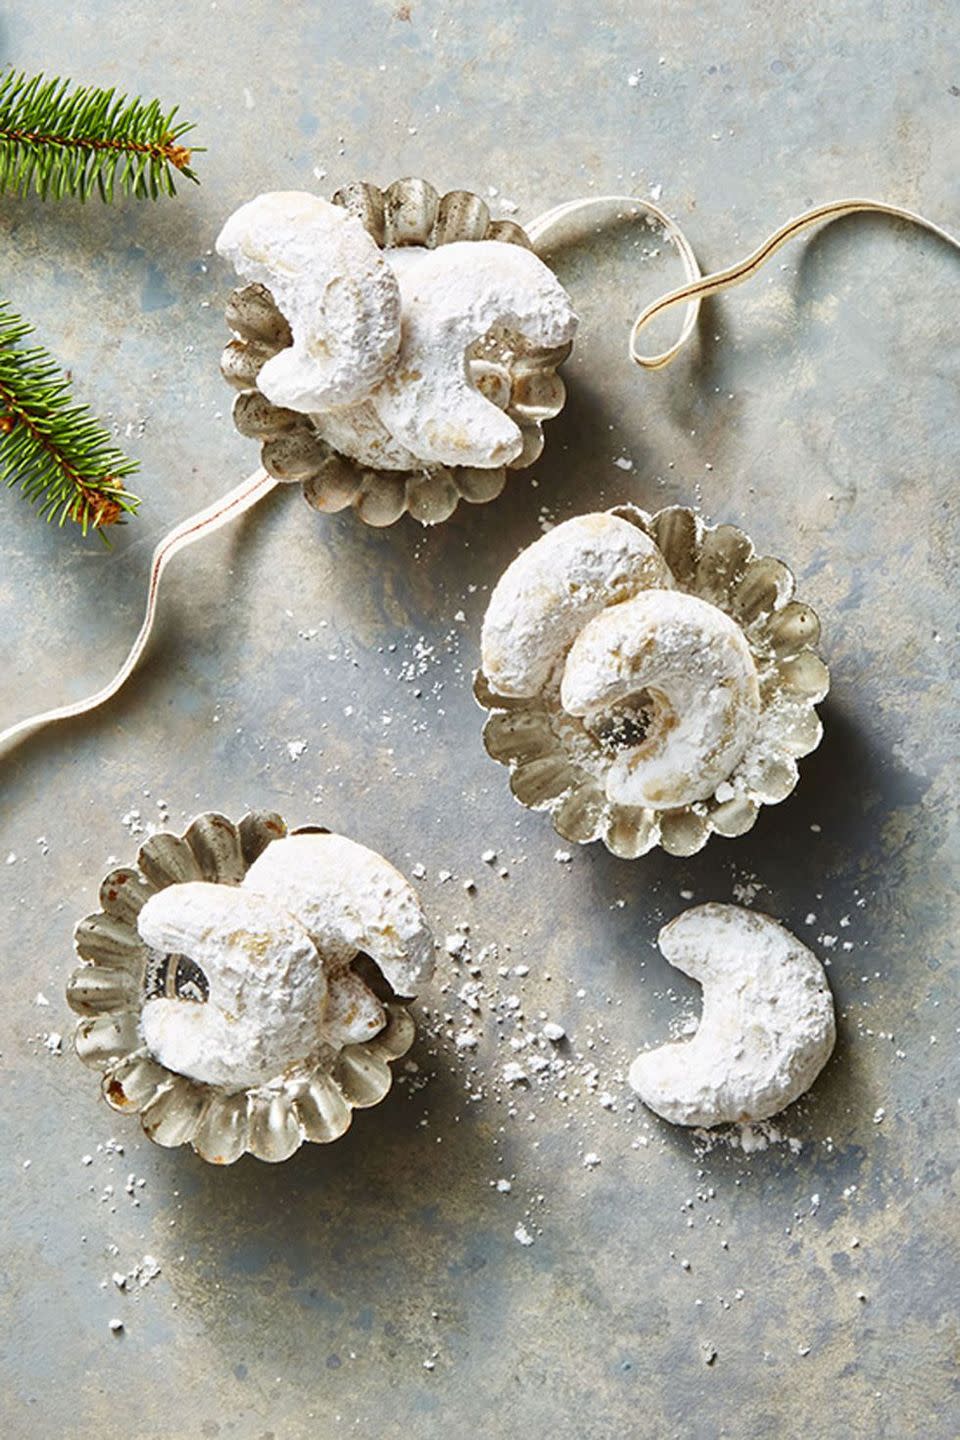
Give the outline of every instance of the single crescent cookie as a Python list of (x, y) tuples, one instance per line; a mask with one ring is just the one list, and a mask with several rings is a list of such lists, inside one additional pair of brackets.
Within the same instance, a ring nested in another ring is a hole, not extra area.
[(494, 241), (458, 241), (437, 247), (397, 266), (403, 318), (402, 340), (396, 365), (370, 399), (387, 432), (425, 465), (439, 464), (494, 468), (517, 458), (524, 442), (519, 425), (474, 386), (467, 370), (467, 352), (472, 344), (499, 329), (516, 338), (518, 345), (551, 348), (565, 345), (574, 335), (577, 321), (568, 296), (549, 267), (525, 247)]
[(384, 378), (397, 356), (400, 340), (400, 295), (396, 275), (363, 225), (340, 207), (307, 192), (274, 192), (259, 195), (230, 215), (217, 240), (217, 249), (244, 279), (264, 284), (290, 326), (294, 343), (271, 358), (260, 368), (256, 386), (274, 405), (305, 413), (358, 403)]
[(209, 991), (201, 1004), (181, 997), (156, 997), (145, 1000), (141, 1020), (143, 1037), (152, 1055), (168, 1068), (200, 1082), (238, 1088), (271, 1080), (317, 1048), (328, 988), (318, 951), (301, 924), (269, 899), (233, 886), (203, 882), (186, 882), (166, 887), (148, 899), (138, 914), (138, 931), (148, 947), (161, 955), (186, 956), (202, 973)]
[(630, 1068), (629, 1083), (649, 1108), (671, 1123), (707, 1127), (764, 1120), (788, 1106), (809, 1088), (832, 1052), (835, 1041), (834, 1007), (826, 974), (819, 960), (779, 923), (767, 916), (732, 905), (706, 904), (684, 912), (662, 929), (657, 941), (665, 959), (702, 985), (702, 1016), (694, 1038), (641, 1053)]
[(526, 697), (538, 692), (584, 625), (601, 611), (650, 587), (671, 587), (670, 570), (653, 540), (633, 523), (614, 515), (602, 512), (576, 517), (554, 528), (522, 552), (506, 570), (493, 591), (482, 627), (482, 668), (493, 690), (506, 697)]
[(380, 855), (340, 835), (325, 833), (298, 833), (275, 841), (253, 862), (243, 881), (243, 889), (264, 895), (296, 917), (313, 940), (326, 965), (335, 969), (350, 962), (361, 951), (374, 961), (397, 995), (412, 996), (433, 971), (433, 940), (415, 890), (401, 874)]
[(615, 730), (619, 719), (627, 719), (642, 732), (642, 738), (619, 749), (605, 779), (606, 794), (611, 801), (628, 806), (677, 807), (708, 798), (739, 762), (755, 733), (760, 713), (760, 696), (756, 665), (741, 627), (715, 605), (680, 591), (653, 589), (605, 609), (581, 629), (568, 654), (561, 684), (561, 703), (567, 712), (582, 718), (594, 732), (603, 724)]

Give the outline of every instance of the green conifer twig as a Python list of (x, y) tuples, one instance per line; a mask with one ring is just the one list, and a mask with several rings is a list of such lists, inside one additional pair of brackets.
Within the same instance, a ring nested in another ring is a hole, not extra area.
[[(41, 199), (86, 198), (95, 193), (108, 204), (118, 192), (142, 199), (176, 194), (175, 175), (198, 181), (190, 165), (193, 151), (181, 142), (193, 126), (177, 120), (177, 109), (166, 112), (157, 100), (146, 102), (106, 89), (73, 85), (69, 80), (9, 72), (0, 79), (0, 192), (25, 196), (32, 188)], [(126, 490), (122, 480), (139, 467), (114, 445), (109, 433), (84, 406), (73, 402), (69, 381), (43, 347), (22, 345), (33, 329), (0, 298), (0, 483), (18, 487), (46, 520), (76, 521), (85, 535), (92, 527), (100, 532), (136, 510), (140, 501)]]
[(140, 198), (158, 198), (161, 193), (175, 194), (175, 175), (179, 173), (197, 183), (197, 178), (190, 166), (192, 151), (180, 142), (194, 126), (176, 120), (177, 108), (165, 113), (157, 99), (146, 103), (108, 89), (72, 85), (70, 81), (57, 78), (46, 80), (42, 74), (32, 77), (10, 71), (0, 81), (0, 191), (25, 195), (32, 186), (43, 199), (72, 195), (84, 201), (95, 189), (106, 203), (113, 198), (115, 184), (124, 193)]
[(108, 432), (93, 418), (88, 407), (72, 402), (69, 381), (42, 346), (23, 347), (22, 342), (34, 329), (0, 300), (0, 482), (19, 487), (43, 517), (63, 525), (68, 519), (79, 523), (85, 535), (91, 527), (101, 531), (136, 510), (139, 500), (124, 489), (123, 478), (137, 470), (137, 465), (114, 446)]

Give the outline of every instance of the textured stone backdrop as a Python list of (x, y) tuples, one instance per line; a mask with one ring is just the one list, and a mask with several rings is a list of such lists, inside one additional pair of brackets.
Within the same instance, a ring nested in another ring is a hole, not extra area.
[[(103, 714), (37, 738), (0, 763), (0, 878), (4, 923), (0, 1425), (6, 1438), (296, 1440), (300, 1437), (776, 1437), (950, 1440), (960, 1428), (957, 1394), (956, 579), (957, 255), (894, 224), (845, 221), (787, 251), (751, 285), (708, 307), (698, 343), (665, 375), (643, 376), (624, 360), (634, 308), (679, 279), (674, 256), (642, 259), (633, 233), (565, 254), (560, 269), (584, 318), (563, 412), (535, 469), (513, 477), (500, 500), (425, 534), (408, 520), (382, 533), (310, 512), (291, 488), (173, 565), (150, 655), (133, 683)], [(164, 4), (11, 0), (0, 22), (2, 61), (165, 97), (198, 121), (202, 186), (158, 206), (1, 203), (5, 288), (141, 463), (142, 515), (104, 548), (38, 524), (15, 494), (2, 494), (0, 723), (88, 690), (113, 671), (139, 622), (149, 554), (160, 534), (254, 468), (254, 448), (233, 431), (217, 365), (230, 278), (210, 251), (223, 216), (253, 192), (420, 174), (517, 204), (521, 219), (590, 189), (659, 194), (710, 266), (741, 256), (785, 217), (822, 198), (865, 193), (900, 201), (959, 228), (957, 8), (946, 1), (662, 5), (585, 0)], [(484, 986), (566, 1026), (570, 1075), (515, 1094), (499, 1081), (514, 1029), (483, 1004), (478, 1054), (457, 1059), (445, 1035), (463, 1022), (462, 968), (443, 958), (413, 1076), (341, 1142), (272, 1170), (247, 1159), (226, 1173), (151, 1146), (99, 1101), (92, 1076), (41, 1038), (73, 1027), (62, 1000), (73, 922), (91, 908), (108, 856), (131, 858), (161, 799), (177, 829), (197, 810), (262, 806), (343, 830), (413, 869), (440, 937), (467, 920), (474, 951), (498, 943)], [(803, 765), (799, 790), (740, 841), (714, 841), (690, 862), (657, 855), (626, 865), (594, 846), (562, 864), (549, 823), (514, 806), (503, 770), (484, 756), (470, 683), (489, 586), (540, 523), (629, 499), (650, 507), (693, 501), (789, 561), (821, 618), (834, 680), (822, 749)], [(702, 1145), (627, 1107), (626, 1062), (696, 1003), (651, 947), (659, 924), (694, 898), (728, 900), (745, 889), (831, 959), (842, 1041), (811, 1097), (782, 1120), (783, 1142), (758, 1153)], [(148, 1287), (122, 1295), (110, 1280), (150, 1253), (163, 1269)], [(481, 863), (493, 848), (509, 876)]]

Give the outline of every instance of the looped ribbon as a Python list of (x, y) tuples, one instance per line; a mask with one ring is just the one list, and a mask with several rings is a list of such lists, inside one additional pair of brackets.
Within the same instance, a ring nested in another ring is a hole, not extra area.
[[(676, 222), (655, 204), (641, 197), (611, 194), (573, 200), (549, 209), (525, 227), (536, 249), (548, 234), (573, 215), (599, 207), (621, 206), (627, 208), (627, 218), (637, 215), (654, 219), (677, 249), (687, 277), (687, 283), (659, 297), (639, 313), (632, 325), (627, 346), (630, 360), (644, 370), (664, 369), (676, 358), (694, 332), (702, 301), (747, 281), (786, 243), (816, 225), (855, 214), (874, 213), (904, 221), (922, 229), (960, 251), (960, 239), (916, 211), (873, 199), (853, 198), (828, 202), (804, 212), (783, 224), (747, 257), (727, 267), (703, 276), (689, 241)], [(655, 318), (682, 303), (687, 308), (677, 340), (667, 350), (647, 356), (638, 349), (639, 336)]]
[[(920, 214), (906, 208), (871, 199), (842, 199), (817, 206), (785, 222), (743, 260), (704, 276), (692, 246), (678, 224), (652, 201), (636, 196), (612, 194), (579, 198), (559, 205), (539, 215), (524, 227), (534, 249), (545, 249), (544, 240), (570, 217), (601, 207), (618, 207), (616, 218), (653, 220), (675, 247), (687, 276), (686, 283), (654, 300), (633, 320), (627, 348), (630, 360), (644, 370), (662, 370), (675, 359), (694, 333), (702, 301), (747, 281), (786, 243), (814, 226), (854, 214), (875, 213), (913, 224), (960, 251), (960, 239)], [(156, 545), (150, 567), (146, 608), (142, 625), (127, 657), (113, 679), (91, 696), (26, 718), (0, 732), (0, 749), (54, 722), (78, 717), (102, 706), (119, 691), (139, 662), (153, 629), (161, 578), (166, 566), (176, 553), (246, 512), (279, 483), (263, 469), (257, 470), (224, 496), (174, 528)], [(650, 355), (640, 352), (638, 341), (642, 333), (654, 319), (679, 304), (687, 307), (676, 341), (664, 351)]]
[(634, 363), (649, 369), (661, 368), (671, 362), (685, 345), (693, 333), (699, 316), (700, 297), (693, 294), (694, 288), (704, 280), (693, 247), (678, 224), (653, 202), (639, 197), (612, 194), (593, 197), (585, 197), (560, 204), (537, 217), (524, 228), (535, 249), (542, 248), (545, 237), (572, 216), (601, 207), (621, 206), (617, 218), (631, 219), (641, 215), (646, 221), (653, 220), (675, 246), (687, 277), (687, 285), (656, 302), (660, 308), (687, 300), (686, 311), (678, 338), (668, 350), (657, 356), (645, 357), (638, 352), (636, 343), (641, 329), (652, 317), (652, 306), (634, 321), (629, 338), (629, 354)]

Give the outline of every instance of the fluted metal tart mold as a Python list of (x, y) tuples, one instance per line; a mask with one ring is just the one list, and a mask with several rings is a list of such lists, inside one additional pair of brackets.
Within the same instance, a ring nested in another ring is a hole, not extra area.
[(778, 803), (790, 794), (798, 782), (797, 760), (817, 748), (823, 731), (815, 706), (829, 691), (829, 671), (816, 651), (821, 625), (813, 608), (795, 597), (795, 576), (782, 560), (757, 554), (749, 536), (733, 525), (709, 525), (692, 508), (670, 507), (653, 514), (627, 504), (610, 512), (635, 524), (654, 540), (671, 569), (677, 588), (718, 606), (741, 626), (757, 666), (760, 684), (762, 748), (755, 748), (711, 798), (674, 809), (628, 807), (610, 802), (604, 791), (602, 746), (578, 719), (561, 709), (555, 683), (531, 698), (515, 699), (496, 694), (481, 669), (475, 679), (475, 697), (489, 713), (483, 729), (484, 746), (491, 757), (509, 768), (511, 790), (521, 805), (549, 813), (557, 833), (570, 842), (584, 844), (599, 840), (619, 858), (634, 859), (658, 846), (676, 856), (689, 856), (702, 849), (712, 834), (736, 838), (752, 828), (762, 805)]
[[(474, 505), (494, 500), (503, 490), (509, 470), (523, 469), (535, 462), (544, 448), (543, 423), (561, 412), (566, 390), (557, 369), (570, 353), (571, 343), (552, 349), (535, 349), (493, 334), (478, 345), (468, 363), (475, 384), (517, 424), (523, 434), (523, 451), (508, 465), (493, 468), (434, 466), (408, 471), (376, 469), (340, 453), (318, 435), (309, 416), (272, 405), (257, 387), (257, 375), (267, 360), (291, 343), (290, 329), (265, 286), (253, 283), (233, 291), (226, 307), (226, 320), (235, 337), (223, 352), (220, 371), (238, 393), (233, 409), (233, 420), (241, 434), (260, 441), (262, 466), (280, 481), (300, 484), (306, 501), (317, 511), (332, 513), (352, 507), (361, 520), (374, 527), (390, 526), (407, 513), (426, 526), (447, 520), (462, 499)], [(532, 248), (524, 229), (510, 220), (492, 220), (486, 202), (471, 191), (455, 190), (442, 195), (423, 179), (403, 178), (383, 189), (361, 180), (341, 188), (330, 198), (360, 220), (379, 247), (416, 246), (432, 248), (455, 241), (492, 240)]]
[(280, 815), (258, 812), (246, 815), (238, 825), (216, 812), (200, 814), (181, 836), (159, 832), (141, 845), (135, 865), (113, 868), (100, 885), (100, 910), (78, 922), (74, 946), (82, 962), (67, 982), (67, 1001), (80, 1018), (75, 1035), (75, 1049), (82, 1063), (101, 1073), (101, 1095), (116, 1112), (138, 1115), (146, 1137), (165, 1148), (189, 1144), (203, 1160), (219, 1165), (232, 1164), (246, 1152), (271, 1163), (287, 1159), (306, 1141), (326, 1144), (344, 1135), (355, 1111), (378, 1104), (392, 1087), (391, 1063), (409, 1051), (416, 1029), (407, 1009), (377, 976), (388, 1019), (384, 1028), (371, 1040), (335, 1049), (327, 1044), (268, 1084), (237, 1090), (194, 1081), (161, 1065), (147, 1050), (140, 1031), (141, 1006), (151, 995), (176, 995), (194, 982), (188, 960), (166, 956), (158, 967), (140, 936), (136, 919), (147, 898), (170, 885), (198, 879), (235, 887), (266, 846), (287, 833)]

